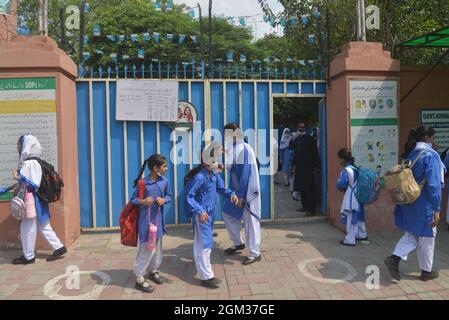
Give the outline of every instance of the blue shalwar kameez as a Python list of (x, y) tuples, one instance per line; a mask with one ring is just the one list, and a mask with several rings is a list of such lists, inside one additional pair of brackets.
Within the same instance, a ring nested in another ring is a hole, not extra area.
[(345, 244), (354, 245), (356, 244), (356, 239), (363, 239), (367, 238), (367, 235), (365, 223), (364, 206), (358, 202), (354, 192), (356, 185), (357, 172), (352, 165), (346, 164), (337, 181), (337, 189), (344, 192), (344, 196), (340, 212), (341, 214), (341, 223), (345, 225), (347, 233), (344, 242)]
[(422, 150), (426, 150), (418, 160), (412, 169), (416, 182), (420, 184), (425, 180), (425, 183), (420, 196), (415, 202), (405, 205), (397, 205), (395, 209), (395, 225), (406, 233), (399, 241), (393, 253), (394, 255), (406, 260), (410, 252), (417, 249), (417, 256), (419, 265), (421, 269), (428, 272), (432, 271), (436, 232), (436, 227), (432, 227), (434, 213), (441, 210), (442, 178), (442, 172), (441, 161), (437, 153), (426, 143), (419, 142), (416, 147), (406, 159), (414, 161)]
[[(135, 274), (137, 278), (143, 277), (149, 271), (153, 273), (157, 271), (161, 264), (163, 255), (162, 248), (162, 239), (165, 232), (164, 210), (163, 206), (158, 206), (155, 201), (159, 197), (165, 199), (166, 204), (170, 202), (172, 198), (168, 179), (164, 177), (160, 176), (157, 180), (153, 180), (149, 177), (145, 178), (145, 198), (152, 197), (154, 202), (151, 206), (148, 206), (139, 204), (138, 193), (138, 188), (136, 188), (130, 201), (135, 205), (139, 206), (138, 235), (138, 247), (135, 265)], [(149, 214), (148, 209), (150, 209), (151, 223), (157, 225), (156, 244), (156, 250), (148, 250), (149, 222)]]
[[(186, 212), (192, 218), (192, 222), (194, 237), (194, 259), (200, 280), (208, 280), (214, 278), (214, 274), (210, 262), (210, 255), (214, 244), (213, 235), (214, 214), (218, 195), (222, 195), (229, 199), (234, 193), (229, 189), (225, 188), (223, 180), (217, 173), (213, 172), (209, 173), (203, 166), (200, 171), (196, 175), (191, 178), (186, 187)], [(202, 224), (198, 218), (204, 211), (208, 214), (208, 220)]]

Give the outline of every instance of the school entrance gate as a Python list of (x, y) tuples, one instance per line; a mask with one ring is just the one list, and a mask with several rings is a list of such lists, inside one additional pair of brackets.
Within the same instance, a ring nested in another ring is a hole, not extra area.
[[(115, 117), (116, 111), (116, 77), (110, 68), (107, 72), (107, 78), (102, 78), (103, 74), (100, 68), (98, 74), (91, 69), (89, 75), (81, 71), (77, 83), (78, 151), (81, 227), (83, 231), (117, 229), (120, 211), (133, 193), (133, 183), (145, 158), (154, 153), (159, 153), (170, 159), (171, 152), (177, 153), (176, 144), (181, 138), (167, 123), (153, 122), (117, 121)], [(269, 154), (269, 129), (273, 127), (273, 97), (321, 97), (320, 110), (320, 150), (322, 165), (322, 208), (327, 208), (326, 173), (326, 115), (325, 102), (326, 83), (323, 79), (323, 72), (307, 74), (303, 80), (300, 74), (295, 80), (296, 75), (293, 69), (289, 80), (285, 68), (282, 80), (277, 79), (279, 72), (268, 72), (266, 81), (253, 71), (247, 78), (246, 71), (240, 80), (238, 70), (235, 79), (231, 79), (229, 71), (227, 79), (204, 79), (204, 72), (200, 71), (198, 75), (200, 79), (194, 79), (196, 73), (192, 72), (192, 79), (188, 79), (185, 66), (183, 76), (176, 67), (176, 73), (170, 75), (170, 66), (167, 66), (164, 78), (160, 67), (154, 78), (153, 70), (138, 72), (134, 68), (133, 72), (124, 71), (123, 75), (116, 69), (115, 74), (120, 74), (120, 78), (155, 79), (163, 79), (177, 80), (179, 84), (179, 101), (187, 101), (195, 105), (202, 132), (210, 128), (219, 129), (223, 135), (223, 126), (229, 122), (238, 122), (244, 131), (250, 128), (259, 129), (266, 129), (266, 137), (256, 137), (266, 140), (267, 157)], [(192, 161), (198, 158), (195, 154), (199, 144), (204, 143), (199, 136), (189, 133), (189, 163), (175, 163), (169, 160), (167, 176), (173, 196), (172, 202), (166, 205), (164, 211), (166, 224), (184, 224), (190, 222), (184, 211), (184, 175), (196, 164)], [(268, 175), (260, 175), (261, 186), (262, 218), (268, 220), (275, 218), (274, 205), (274, 184), (273, 177)], [(221, 199), (216, 214), (217, 220), (221, 220)], [(229, 178), (225, 175), (225, 183)]]

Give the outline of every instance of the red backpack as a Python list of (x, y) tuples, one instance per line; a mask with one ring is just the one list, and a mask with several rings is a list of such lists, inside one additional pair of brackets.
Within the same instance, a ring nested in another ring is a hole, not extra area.
[[(126, 205), (121, 212), (119, 221), (121, 238), (121, 244), (125, 246), (137, 247), (138, 235), (138, 227), (139, 207), (135, 205), (130, 201)], [(145, 182), (142, 178), (138, 182), (138, 199), (144, 199), (145, 195)]]

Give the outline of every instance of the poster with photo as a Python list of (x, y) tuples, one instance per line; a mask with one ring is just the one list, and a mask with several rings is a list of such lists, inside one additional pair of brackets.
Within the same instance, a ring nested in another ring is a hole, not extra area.
[(389, 169), (398, 163), (399, 156), (398, 145), (397, 97), (397, 82), (393, 80), (380, 81), (378, 80), (350, 80), (350, 87), (351, 148), (357, 165), (366, 168), (374, 170), (379, 170), (382, 176)]

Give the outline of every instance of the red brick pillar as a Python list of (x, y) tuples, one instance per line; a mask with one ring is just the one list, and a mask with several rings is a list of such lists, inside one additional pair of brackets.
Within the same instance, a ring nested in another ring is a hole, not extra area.
[[(56, 122), (57, 138), (51, 146), (57, 145), (57, 154), (58, 170), (64, 181), (65, 185), (60, 201), (50, 205), (51, 223), (57, 234), (66, 245), (70, 245), (80, 234), (80, 220), (78, 174), (77, 125), (76, 98), (75, 80), (77, 76), (77, 68), (75, 64), (67, 54), (59, 48), (54, 40), (46, 36), (18, 36), (12, 41), (0, 44), (0, 80), (8, 79), (9, 83), (28, 84), (22, 89), (33, 88), (46, 82), (50, 89), (47, 95), (52, 96), (51, 100), (32, 97), (43, 95), (29, 90), (24, 90), (19, 94), (14, 94), (14, 100), (28, 99), (25, 104), (17, 103), (12, 107), (23, 108), (28, 107), (34, 112), (43, 106), (52, 112), (56, 112)], [(19, 222), (9, 215), (9, 201), (1, 201), (0, 206), (0, 247), (20, 247)], [(0, 113), (7, 114), (12, 113), (11, 105), (7, 101), (0, 99)], [(38, 249), (49, 249), (47, 245), (42, 239), (38, 239)], [(39, 80), (32, 80), (24, 82), (23, 78), (46, 79), (53, 79), (39, 84)], [(23, 118), (28, 116), (21, 111)], [(11, 86), (9, 90), (15, 90)]]
[[(344, 231), (344, 226), (340, 222), (340, 211), (343, 194), (336, 189), (336, 184), (341, 168), (337, 155), (338, 150), (343, 147), (351, 148), (351, 112), (350, 81), (384, 81), (388, 80), (397, 81), (397, 98), (395, 102), (398, 111), (397, 120), (399, 122), (399, 80), (400, 62), (391, 58), (390, 52), (384, 51), (381, 43), (359, 42), (351, 42), (342, 47), (342, 52), (335, 57), (331, 64), (330, 71), (330, 87), (327, 94), (328, 146), (328, 214), (329, 223)], [(383, 189), (376, 204), (365, 206), (368, 231), (392, 230), (394, 226), (393, 214), (394, 206)], [(360, 165), (365, 160), (366, 154), (352, 150), (356, 159), (356, 164)], [(375, 104), (369, 105), (370, 101), (366, 101), (367, 108), (373, 107), (373, 113), (379, 106), (379, 98)], [(401, 152), (399, 144), (399, 133), (397, 130), (397, 152)], [(386, 101), (381, 101), (383, 108), (387, 108)], [(380, 152), (376, 151), (376, 157)], [(389, 168), (381, 168), (384, 170)]]

